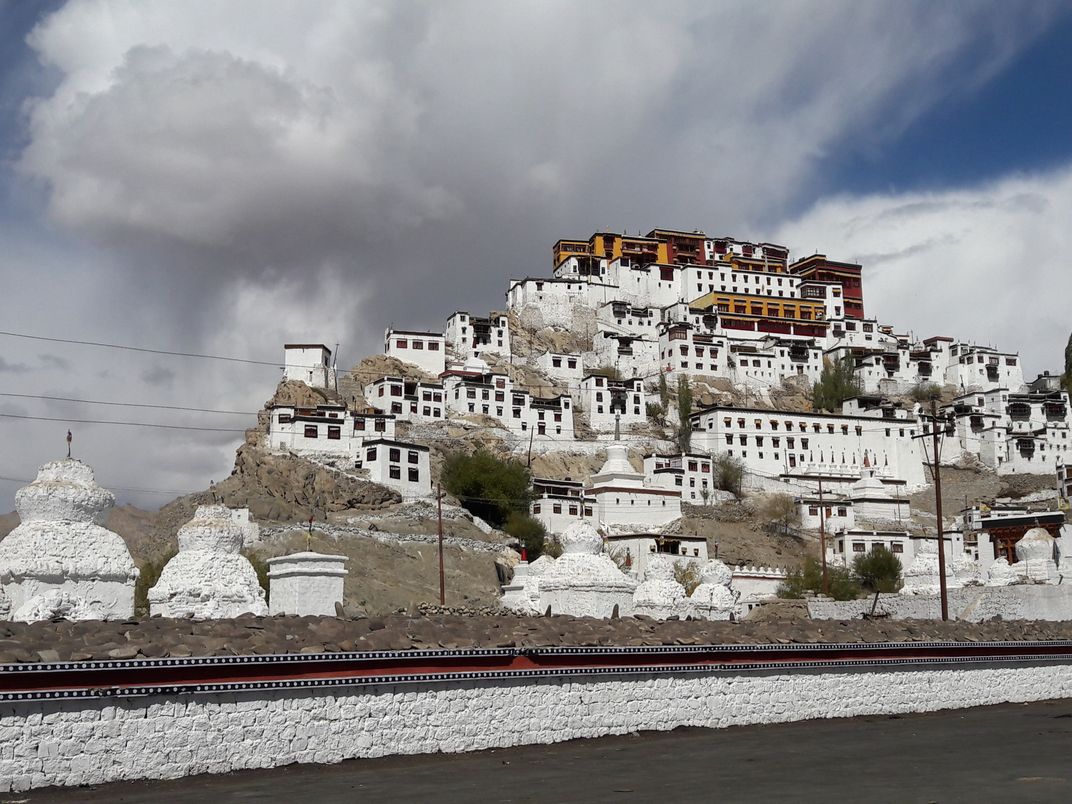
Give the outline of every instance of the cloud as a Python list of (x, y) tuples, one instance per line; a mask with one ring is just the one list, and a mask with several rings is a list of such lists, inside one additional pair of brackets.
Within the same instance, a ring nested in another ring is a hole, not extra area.
[(141, 373), (141, 377), (143, 381), (151, 385), (165, 386), (169, 387), (173, 385), (176, 373), (172, 370), (159, 365), (155, 365)]
[(1025, 366), (1032, 371), (1063, 371), (1063, 352), (1072, 324), (1068, 301), (1072, 296), (1072, 276), (1065, 256), (1072, 251), (1072, 171), (1072, 167), (1031, 176), (1014, 176), (968, 188), (938, 192), (838, 197), (821, 202), (798, 218), (781, 226), (775, 237), (800, 253), (808, 253), (816, 245), (830, 257), (863, 263), (865, 310), (901, 332), (912, 331), (918, 336), (946, 335), (1023, 353)]
[[(21, 219), (0, 222), (0, 270), (20, 279), (5, 291), (5, 330), (275, 361), (285, 340), (338, 341), (343, 365), (379, 350), (384, 325), (441, 328), (450, 311), (500, 308), (509, 277), (548, 272), (552, 242), (600, 229), (697, 228), (770, 240), (776, 223), (807, 200), (824, 165), (842, 148), (878, 147), (933, 106), (973, 91), (1028, 46), (1052, 20), (1059, 4), (976, 3), (969, 9), (925, 2), (721, 3), (710, 7), (686, 2), (443, 2), (420, 4), (327, 0), (317, 3), (254, 0), (120, 3), (73, 0), (42, 19), (27, 40), (41, 69), (28, 86), (11, 188)], [(77, 386), (87, 399), (120, 399), (125, 389), (138, 389), (135, 401), (242, 410), (260, 407), (279, 375), (273, 367), (159, 358), (74, 346), (61, 350), (70, 367), (42, 364), (34, 383)], [(238, 436), (85, 426), (78, 429), (79, 449), (116, 485), (187, 489), (226, 475)], [(56, 452), (54, 427), (0, 423), (12, 476), (23, 476)], [(38, 365), (33, 352), (5, 341), (4, 356), (15, 364)], [(192, 415), (166, 421), (211, 426), (236, 420)], [(819, 232), (814, 246), (836, 251)]]
[(42, 366), (49, 368), (53, 368), (67, 370), (71, 368), (71, 364), (69, 360), (60, 356), (47, 353), (39, 354), (39, 359)]
[(27, 372), (31, 370), (29, 366), (21, 363), (10, 363), (1, 356), (0, 357), (0, 373), (4, 373), (19, 374)]

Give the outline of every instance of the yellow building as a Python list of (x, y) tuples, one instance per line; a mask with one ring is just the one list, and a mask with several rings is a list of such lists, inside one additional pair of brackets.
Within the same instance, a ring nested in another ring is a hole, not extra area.
[(612, 260), (625, 256), (646, 263), (669, 264), (667, 244), (654, 237), (627, 236), (614, 233), (601, 232), (593, 234), (589, 241), (571, 240), (560, 240), (555, 243), (553, 251), (554, 268), (570, 257), (590, 255), (598, 259)]
[(690, 303), (692, 310), (705, 311), (713, 308), (722, 314), (784, 319), (813, 322), (825, 320), (825, 303), (793, 298), (771, 297), (760, 295), (738, 293), (712, 292), (698, 298)]

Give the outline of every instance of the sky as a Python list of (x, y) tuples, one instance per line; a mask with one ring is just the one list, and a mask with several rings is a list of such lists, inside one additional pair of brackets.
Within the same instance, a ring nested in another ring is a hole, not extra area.
[[(0, 331), (276, 363), (287, 341), (337, 343), (342, 367), (380, 350), (385, 326), (441, 329), (450, 312), (501, 309), (509, 279), (549, 273), (553, 242), (602, 230), (640, 232), (663, 226), (786, 244), (796, 257), (816, 252), (863, 264), (867, 313), (919, 337), (944, 334), (1021, 353), (1027, 372), (1060, 371), (1070, 320), (1072, 229), (1072, 5), (1044, 0), (733, 2), (533, 2), (306, 0), (0, 2)], [(0, 510), (11, 510), (14, 492), (45, 461), (65, 454), (67, 427), (74, 432), (73, 449), (123, 501), (151, 508), (229, 474), (242, 431), (275, 387), (278, 367), (80, 346), (0, 334)], [(92, 405), (10, 394), (236, 411), (246, 415)], [(174, 430), (74, 423), (70, 419), (113, 419), (210, 429)]]

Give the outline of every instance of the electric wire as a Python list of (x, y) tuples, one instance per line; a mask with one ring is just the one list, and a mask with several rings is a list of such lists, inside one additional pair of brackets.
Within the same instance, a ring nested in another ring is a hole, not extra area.
[(0, 397), (47, 400), (106, 406), (129, 407), (216, 414), (256, 416), (258, 412), (252, 411), (240, 411), (169, 405), (142, 403), (93, 400), (56, 396), (0, 392)]
[(34, 340), (39, 341), (106, 348), (169, 356), (214, 360), (256, 365), (271, 366), (275, 368), (281, 368), (281, 364), (277, 361), (265, 361), (229, 356), (224, 356), (156, 349), (121, 344), (35, 335), (6, 331), (0, 331), (0, 336)]

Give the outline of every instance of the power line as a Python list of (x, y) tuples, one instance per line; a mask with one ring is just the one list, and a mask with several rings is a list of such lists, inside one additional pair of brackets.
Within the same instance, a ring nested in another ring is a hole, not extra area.
[[(198, 493), (199, 492), (170, 490), (153, 489), (133, 487), (115, 486), (105, 482), (100, 485), (109, 490), (133, 492), (181, 496)], [(5, 476), (0, 476), (0, 481), (15, 483), (29, 484), (34, 481), (22, 478), (16, 478)]]
[(236, 433), (245, 433), (244, 429), (223, 428), (171, 425), (164, 424), (106, 420), (70, 419), (54, 417), (46, 417), (4, 413), (0, 413), (0, 417), (24, 420), (46, 421), (66, 423), (95, 424), (158, 428), (164, 429)]
[(0, 336), (4, 336), (41, 341), (107, 348), (170, 356), (215, 360), (248, 364), (270, 366), (277, 368), (281, 367), (278, 362), (261, 361), (244, 358), (154, 349), (118, 344), (72, 339), (67, 339), (34, 335), (4, 331), (0, 331)]
[(143, 408), (233, 415), (244, 415), (248, 416), (257, 415), (258, 412), (211, 409), (193, 407), (137, 403), (91, 400), (54, 396), (12, 393), (0, 393), (0, 397), (7, 397), (70, 402), (96, 405)]

